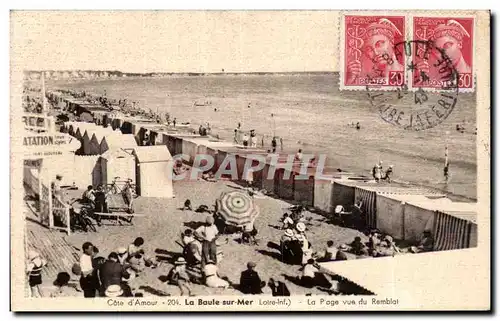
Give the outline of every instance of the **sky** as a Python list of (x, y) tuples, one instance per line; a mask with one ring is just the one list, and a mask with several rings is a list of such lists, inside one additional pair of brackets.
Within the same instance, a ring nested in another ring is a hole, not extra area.
[(308, 71), (337, 71), (339, 12), (328, 11), (133, 11), (11, 11), (11, 67), (25, 70), (117, 70), (127, 72), (219, 72), (223, 69), (227, 72), (275, 72)]

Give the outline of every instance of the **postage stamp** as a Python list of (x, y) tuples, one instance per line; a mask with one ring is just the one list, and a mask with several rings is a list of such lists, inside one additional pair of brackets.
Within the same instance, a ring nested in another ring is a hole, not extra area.
[[(436, 58), (437, 73), (435, 76), (439, 81), (439, 87), (433, 88), (439, 91), (424, 89), (421, 87), (414, 91), (410, 90), (406, 83), (401, 86), (392, 92), (377, 92), (377, 87), (367, 85), (366, 88), (370, 102), (378, 111), (381, 118), (386, 122), (401, 127), (406, 130), (412, 130), (419, 131), (432, 128), (443, 122), (453, 111), (456, 106), (459, 99), (459, 74), (452, 59), (447, 55), (447, 51), (443, 48), (439, 48), (434, 42), (430, 40), (426, 41), (414, 41), (402, 42), (394, 46), (394, 51), (401, 55), (402, 51), (410, 53), (408, 63), (404, 66), (409, 70), (415, 70), (415, 65), (411, 58), (411, 47), (417, 47), (424, 43), (427, 49), (433, 51)], [(421, 77), (427, 80), (427, 74), (421, 71)]]
[(474, 54), (474, 18), (468, 17), (430, 17), (416, 16), (412, 18), (412, 35), (414, 55), (412, 56), (414, 68), (410, 68), (411, 76), (410, 88), (442, 89), (443, 85), (442, 72), (440, 71), (443, 67), (442, 61), (443, 57), (439, 50), (443, 50), (449, 60), (449, 65), (455, 69), (457, 73), (457, 85), (461, 92), (468, 91), (472, 91), (474, 88), (473, 58)]
[(473, 48), (489, 48), (489, 11), (467, 11), (461, 16), (449, 11), (64, 11), (15, 11), (11, 11), (10, 194), (10, 203), (11, 267), (11, 309), (15, 311), (326, 311), (489, 310), (490, 306), (490, 208), (489, 109), (490, 53)]
[(398, 15), (392, 16), (370, 15), (346, 15), (342, 17), (340, 37), (340, 49), (341, 79), (340, 83), (341, 89), (364, 90), (367, 85), (381, 89), (391, 90), (406, 83), (406, 77), (404, 63), (404, 55), (396, 55), (393, 46), (406, 40), (405, 34), (406, 30), (407, 17)]

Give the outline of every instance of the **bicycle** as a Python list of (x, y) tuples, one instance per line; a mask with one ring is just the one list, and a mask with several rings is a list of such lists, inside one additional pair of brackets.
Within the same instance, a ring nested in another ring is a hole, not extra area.
[[(120, 177), (114, 177), (114, 178), (111, 184), (107, 184), (105, 191), (108, 194), (116, 194), (123, 193), (129, 189), (130, 189), (133, 198), (137, 198), (138, 196), (136, 192), (136, 185), (132, 183), (132, 179), (128, 179), (124, 181), (119, 181)], [(122, 182), (124, 183), (122, 187), (118, 186), (118, 182)]]
[(76, 227), (80, 228), (83, 232), (88, 232), (89, 230), (92, 232), (97, 232), (97, 230), (91, 218), (90, 218), (93, 214), (93, 209), (89, 206), (82, 206), (78, 214), (72, 206), (70, 209), (70, 226), (73, 233)]

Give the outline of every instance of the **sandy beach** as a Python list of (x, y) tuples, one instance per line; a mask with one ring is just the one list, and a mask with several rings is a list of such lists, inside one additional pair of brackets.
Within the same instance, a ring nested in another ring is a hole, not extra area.
[[(99, 256), (106, 256), (112, 251), (121, 246), (128, 246), (136, 237), (141, 236), (145, 239), (145, 249), (149, 255), (156, 254), (165, 261), (156, 269), (147, 268), (145, 272), (133, 281), (136, 291), (144, 293), (144, 296), (169, 294), (175, 296), (180, 294), (179, 288), (162, 281), (172, 266), (171, 259), (181, 254), (182, 248), (175, 242), (181, 240), (180, 233), (194, 223), (205, 220), (206, 214), (180, 210), (187, 196), (191, 199), (195, 208), (202, 204), (211, 206), (222, 192), (241, 188), (233, 183), (201, 181), (197, 182), (176, 182), (174, 187), (176, 192), (176, 197), (172, 199), (146, 198), (139, 197), (136, 202), (136, 213), (146, 215), (142, 217), (135, 217), (133, 226), (122, 226), (104, 225), (98, 228), (98, 233), (87, 233), (77, 232), (65, 238), (78, 250), (84, 242), (90, 241), (100, 249)], [(283, 232), (276, 228), (283, 213), (291, 204), (269, 197), (254, 199), (260, 210), (260, 215), (256, 221), (256, 226), (259, 230), (259, 245), (243, 245), (238, 243), (239, 235), (220, 236), (223, 244), (227, 236), (227, 244), (221, 245), (225, 257), (219, 265), (219, 271), (222, 276), (227, 276), (231, 282), (238, 283), (241, 271), (245, 270), (247, 261), (254, 261), (261, 278), (267, 282), (272, 277), (285, 282), (293, 295), (308, 294), (326, 294), (317, 289), (306, 289), (286, 279), (300, 275), (299, 266), (282, 263), (279, 259), (279, 250), (268, 246), (268, 242), (278, 243)], [(309, 219), (306, 232), (315, 252), (324, 250), (327, 241), (332, 240), (337, 244), (349, 242), (359, 235), (366, 241), (367, 237), (358, 231), (329, 224), (323, 216), (307, 212), (305, 217)], [(220, 294), (228, 295), (236, 293), (242, 295), (239, 291), (232, 289), (215, 289), (200, 285), (193, 285), (193, 292), (197, 295)], [(270, 294), (270, 290), (267, 286), (263, 292)], [(112, 224), (111, 221), (104, 221), (105, 224)]]

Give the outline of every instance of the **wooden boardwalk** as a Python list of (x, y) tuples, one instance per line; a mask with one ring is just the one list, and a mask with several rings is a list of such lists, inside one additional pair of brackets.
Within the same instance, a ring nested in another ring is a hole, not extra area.
[(37, 251), (48, 263), (46, 267), (42, 270), (43, 281), (52, 283), (56, 278), (58, 273), (63, 272), (68, 272), (71, 276), (71, 269), (74, 263), (79, 261), (80, 251), (66, 241), (66, 235), (64, 232), (56, 230), (51, 230), (44, 226), (36, 222), (36, 214), (32, 212), (30, 208), (26, 204), (26, 221), (27, 245), (28, 249)]

